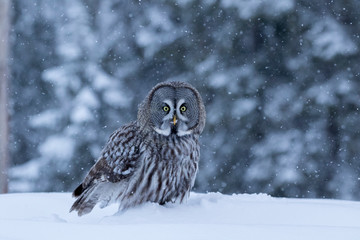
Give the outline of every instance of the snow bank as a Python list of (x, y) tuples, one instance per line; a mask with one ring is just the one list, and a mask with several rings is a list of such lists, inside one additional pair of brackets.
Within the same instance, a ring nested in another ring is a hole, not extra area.
[(165, 206), (149, 203), (137, 208), (129, 210), (123, 213), (117, 213), (117, 206), (113, 205), (104, 209), (97, 208), (91, 213), (80, 218), (74, 213), (67, 213), (73, 201), (69, 193), (29, 193), (27, 194), (14, 194), (0, 195), (0, 239), (37, 239), (131, 239), (234, 239), (277, 239), (318, 239), (330, 240), (335, 239), (360, 239), (360, 202), (331, 200), (291, 199), (278, 199), (263, 194), (257, 195), (223, 195), (219, 193), (200, 194), (192, 193), (190, 198), (185, 204), (177, 205), (170, 204)]

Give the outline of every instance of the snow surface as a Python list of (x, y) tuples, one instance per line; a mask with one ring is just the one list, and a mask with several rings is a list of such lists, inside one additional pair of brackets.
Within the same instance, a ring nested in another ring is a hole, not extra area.
[(218, 193), (198, 194), (193, 192), (187, 203), (180, 205), (169, 204), (165, 206), (149, 203), (122, 213), (117, 213), (117, 206), (113, 205), (104, 209), (95, 208), (93, 212), (82, 217), (78, 217), (75, 213), (67, 213), (73, 201), (69, 193), (21, 193), (0, 195), (0, 240), (26, 239), (28, 240), (37, 239), (144, 239), (247, 239), (275, 240), (286, 239), (322, 239), (326, 240), (339, 239), (360, 239), (360, 202), (332, 200), (274, 198), (264, 194), (257, 194), (225, 195)]

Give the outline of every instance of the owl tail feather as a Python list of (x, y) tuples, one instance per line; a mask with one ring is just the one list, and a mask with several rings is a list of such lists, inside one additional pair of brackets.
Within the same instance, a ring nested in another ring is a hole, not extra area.
[(98, 202), (99, 198), (99, 196), (96, 192), (97, 187), (98, 186), (94, 185), (87, 186), (84, 188), (83, 184), (80, 184), (74, 191), (72, 196), (77, 197), (77, 199), (72, 206), (70, 210), (70, 212), (75, 211), (73, 210), (77, 211), (79, 216), (81, 216), (88, 213), (92, 211), (92, 210)]
[(73, 192), (73, 194), (72, 192), (73, 197), (78, 197), (84, 192), (85, 188), (84, 189), (83, 184), (80, 184)]

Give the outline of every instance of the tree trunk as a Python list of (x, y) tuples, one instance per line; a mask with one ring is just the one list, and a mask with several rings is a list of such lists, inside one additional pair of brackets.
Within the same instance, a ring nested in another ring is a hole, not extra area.
[(8, 190), (8, 174), (9, 158), (8, 137), (9, 133), (8, 120), (8, 79), (9, 77), (8, 62), (9, 44), (8, 46), (9, 34), (9, 27), (10, 23), (9, 19), (10, 17), (9, 12), (10, 0), (0, 0), (0, 193), (6, 193)]

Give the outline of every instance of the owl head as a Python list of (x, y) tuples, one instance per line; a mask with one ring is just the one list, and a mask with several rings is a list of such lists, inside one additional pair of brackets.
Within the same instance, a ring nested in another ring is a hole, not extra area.
[(192, 134), (199, 134), (204, 130), (206, 114), (204, 105), (201, 97), (198, 91), (188, 83), (175, 81), (177, 82), (165, 82), (157, 84), (150, 92), (139, 107), (138, 116), (138, 123), (143, 130), (154, 131), (158, 134), (166, 136), (174, 134), (180, 137)]

